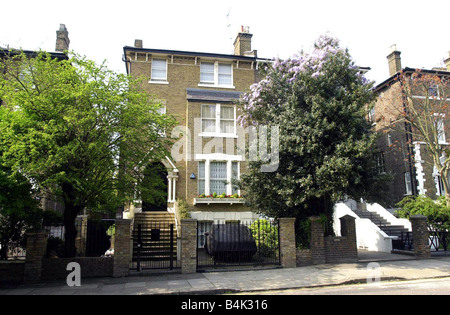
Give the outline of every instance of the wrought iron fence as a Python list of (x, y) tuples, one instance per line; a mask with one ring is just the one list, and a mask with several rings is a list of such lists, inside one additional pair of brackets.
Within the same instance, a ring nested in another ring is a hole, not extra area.
[(392, 242), (392, 246), (394, 250), (403, 250), (410, 251), (413, 249), (413, 245), (412, 232), (404, 232), (402, 231), (399, 238), (393, 240)]
[(450, 233), (449, 231), (445, 231), (431, 230), (430, 228), (429, 233), (430, 245), (430, 249), (434, 252), (440, 252), (447, 253), (450, 240)]
[[(26, 257), (26, 249), (25, 242), (14, 241), (11, 241), (6, 245), (6, 249), (0, 256), (1, 259), (14, 260), (24, 260)], [(0, 246), (0, 252), (2, 251), (1, 244)], [(7, 255), (4, 258), (3, 255)]]
[[(114, 237), (115, 231), (114, 226), (115, 220), (104, 219), (102, 220), (77, 220), (75, 223), (76, 236), (67, 240), (64, 226), (48, 226), (44, 228), (48, 231), (47, 252), (47, 257), (63, 257), (67, 256), (64, 251), (65, 246), (75, 247), (76, 257), (101, 257), (114, 255)], [(71, 244), (66, 243), (71, 242)]]
[[(439, 253), (448, 254), (449, 245), (450, 241), (450, 231), (442, 231), (431, 229), (430, 228), (428, 232), (429, 238), (429, 243), (430, 249), (432, 253)], [(394, 250), (403, 250), (410, 251), (414, 250), (414, 245), (412, 236), (412, 232), (402, 232), (399, 238), (395, 240), (393, 240), (392, 244)]]
[(279, 265), (280, 261), (279, 234), (278, 223), (267, 220), (260, 219), (252, 222), (247, 222), (237, 221), (220, 223), (206, 222), (199, 221), (197, 231), (198, 231), (197, 244), (197, 266), (198, 270), (214, 267)]

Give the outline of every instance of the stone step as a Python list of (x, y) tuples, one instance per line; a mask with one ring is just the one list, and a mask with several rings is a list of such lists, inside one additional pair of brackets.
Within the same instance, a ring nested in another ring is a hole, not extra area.
[(401, 225), (392, 225), (385, 219), (376, 213), (358, 209), (359, 210), (354, 211), (360, 218), (369, 219), (389, 236), (401, 236), (402, 232), (405, 234), (408, 230), (408, 229)]

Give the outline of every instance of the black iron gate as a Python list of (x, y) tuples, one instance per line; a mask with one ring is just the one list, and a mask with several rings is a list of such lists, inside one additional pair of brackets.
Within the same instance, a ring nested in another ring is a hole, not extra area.
[(236, 221), (220, 223), (216, 223), (205, 221), (199, 221), (197, 227), (197, 270), (201, 271), (208, 268), (227, 267), (280, 265), (280, 260), (279, 233), (278, 222), (273, 222), (263, 219), (252, 222), (246, 222)]
[(174, 224), (170, 222), (150, 222), (143, 224), (139, 224), (133, 228), (133, 256), (131, 269), (139, 271), (146, 269), (165, 269), (172, 270), (178, 267), (176, 240), (174, 229)]

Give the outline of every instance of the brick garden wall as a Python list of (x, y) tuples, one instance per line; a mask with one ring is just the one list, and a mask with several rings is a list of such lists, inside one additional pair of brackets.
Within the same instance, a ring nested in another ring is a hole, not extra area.
[(296, 254), (296, 262), (298, 267), (303, 266), (330, 263), (348, 263), (357, 261), (357, 251), (356, 236), (355, 221), (353, 217), (345, 216), (339, 220), (341, 220), (341, 234), (344, 235), (340, 237), (324, 236), (323, 228), (318, 217), (311, 217), (311, 249), (297, 249)]
[(0, 262), (0, 286), (2, 285), (15, 284), (19, 284), (23, 282), (24, 270), (25, 265), (25, 261), (4, 261)]
[(113, 257), (80, 257), (78, 258), (47, 258), (43, 260), (42, 273), (41, 280), (48, 280), (65, 279), (70, 272), (66, 270), (67, 266), (70, 262), (75, 262), (80, 264), (81, 278), (104, 277), (113, 277)]

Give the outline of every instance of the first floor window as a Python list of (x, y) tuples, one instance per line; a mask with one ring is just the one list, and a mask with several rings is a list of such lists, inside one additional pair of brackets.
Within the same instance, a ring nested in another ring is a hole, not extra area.
[(217, 104), (215, 105), (201, 105), (201, 110), (202, 132), (205, 133), (213, 133), (219, 135), (234, 135), (236, 132), (236, 111), (235, 106)]
[(202, 105), (202, 110), (201, 108), (202, 114), (202, 132), (215, 133), (216, 131), (216, 115), (217, 117), (216, 110), (216, 105)]

